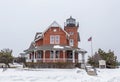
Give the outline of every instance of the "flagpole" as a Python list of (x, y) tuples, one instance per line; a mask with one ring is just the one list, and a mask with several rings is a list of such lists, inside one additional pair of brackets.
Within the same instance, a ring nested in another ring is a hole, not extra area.
[(93, 44), (92, 46), (93, 43), (91, 39), (91, 56), (93, 56)]
[[(93, 51), (93, 47), (92, 36), (87, 40), (91, 42), (91, 57), (94, 62), (94, 58), (93, 55), (94, 57)], [(93, 66), (94, 66), (94, 65), (93, 64)]]
[(93, 49), (92, 40), (92, 36), (87, 40), (91, 42), (91, 56), (93, 56)]

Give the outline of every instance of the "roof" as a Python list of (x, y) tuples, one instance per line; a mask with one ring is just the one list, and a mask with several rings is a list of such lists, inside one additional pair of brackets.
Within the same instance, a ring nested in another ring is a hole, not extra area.
[(25, 52), (28, 52), (26, 53), (34, 51), (35, 49), (35, 51), (40, 50), (75, 50), (76, 52), (83, 53), (88, 53), (86, 51), (82, 49), (69, 46), (65, 45), (41, 45), (43, 46), (39, 46), (29, 49), (25, 50)]
[(27, 50), (32, 51), (34, 49), (35, 49), (34, 41), (33, 43), (32, 41), (28, 49), (23, 51), (25, 52), (29, 51)]
[(34, 38), (35, 42), (36, 40), (42, 38), (42, 32), (37, 32), (35, 36), (35, 40)]
[(73, 19), (72, 16), (69, 16), (71, 17), (66, 20), (74, 20), (75, 21), (74, 17)]
[(52, 45), (45, 45), (34, 47), (27, 49), (28, 51), (39, 50), (72, 50), (77, 49), (79, 48), (74, 48), (70, 46), (64, 45), (54, 45), (50, 44)]
[(48, 27), (62, 27), (55, 21), (53, 21), (53, 23)]

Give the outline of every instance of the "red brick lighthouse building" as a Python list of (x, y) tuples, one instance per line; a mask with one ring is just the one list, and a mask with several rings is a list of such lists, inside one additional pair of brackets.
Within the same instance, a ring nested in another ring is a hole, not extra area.
[[(74, 18), (70, 17), (70, 18), (66, 20), (64, 27), (64, 29), (56, 22), (54, 21), (46, 30), (42, 32), (38, 32), (36, 33), (34, 41), (32, 42), (30, 46), (25, 52), (27, 55), (26, 63), (28, 67), (32, 67), (30, 66), (34, 65), (34, 67), (63, 67), (61, 68), (75, 67), (76, 64), (80, 63), (84, 63), (84, 54), (87, 52), (78, 47), (78, 42), (80, 42), (80, 38), (78, 30), (79, 26), (79, 23), (76, 23), (76, 20)], [(81, 53), (82, 55), (82, 62), (79, 62), (79, 57), (78, 57)]]

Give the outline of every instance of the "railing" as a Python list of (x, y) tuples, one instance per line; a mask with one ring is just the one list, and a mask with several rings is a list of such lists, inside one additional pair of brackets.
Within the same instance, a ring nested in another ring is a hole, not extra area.
[[(31, 61), (42, 62), (73, 62), (73, 59), (71, 58), (48, 58), (42, 59), (44, 58), (38, 58), (34, 59), (27, 59), (27, 62), (33, 62)], [(75, 59), (75, 62), (78, 62), (78, 59)]]
[(35, 59), (39, 62), (71, 62), (74, 61), (70, 58), (64, 58), (66, 59), (60, 58), (46, 58), (44, 59)]

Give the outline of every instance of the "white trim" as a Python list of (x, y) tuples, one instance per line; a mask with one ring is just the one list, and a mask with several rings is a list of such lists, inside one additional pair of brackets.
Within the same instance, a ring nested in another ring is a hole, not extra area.
[(43, 50), (43, 62), (45, 62), (45, 50)]
[(75, 51), (73, 50), (72, 54), (73, 58), (72, 56), (73, 60), (73, 63), (75, 63)]
[(60, 35), (50, 35), (50, 44), (60, 44)]
[(63, 58), (64, 62), (66, 61), (65, 58), (66, 60), (65, 55), (65, 50), (63, 50)]
[(55, 44), (55, 35), (50, 35), (50, 44)]
[(60, 44), (60, 35), (55, 35), (55, 44)]

